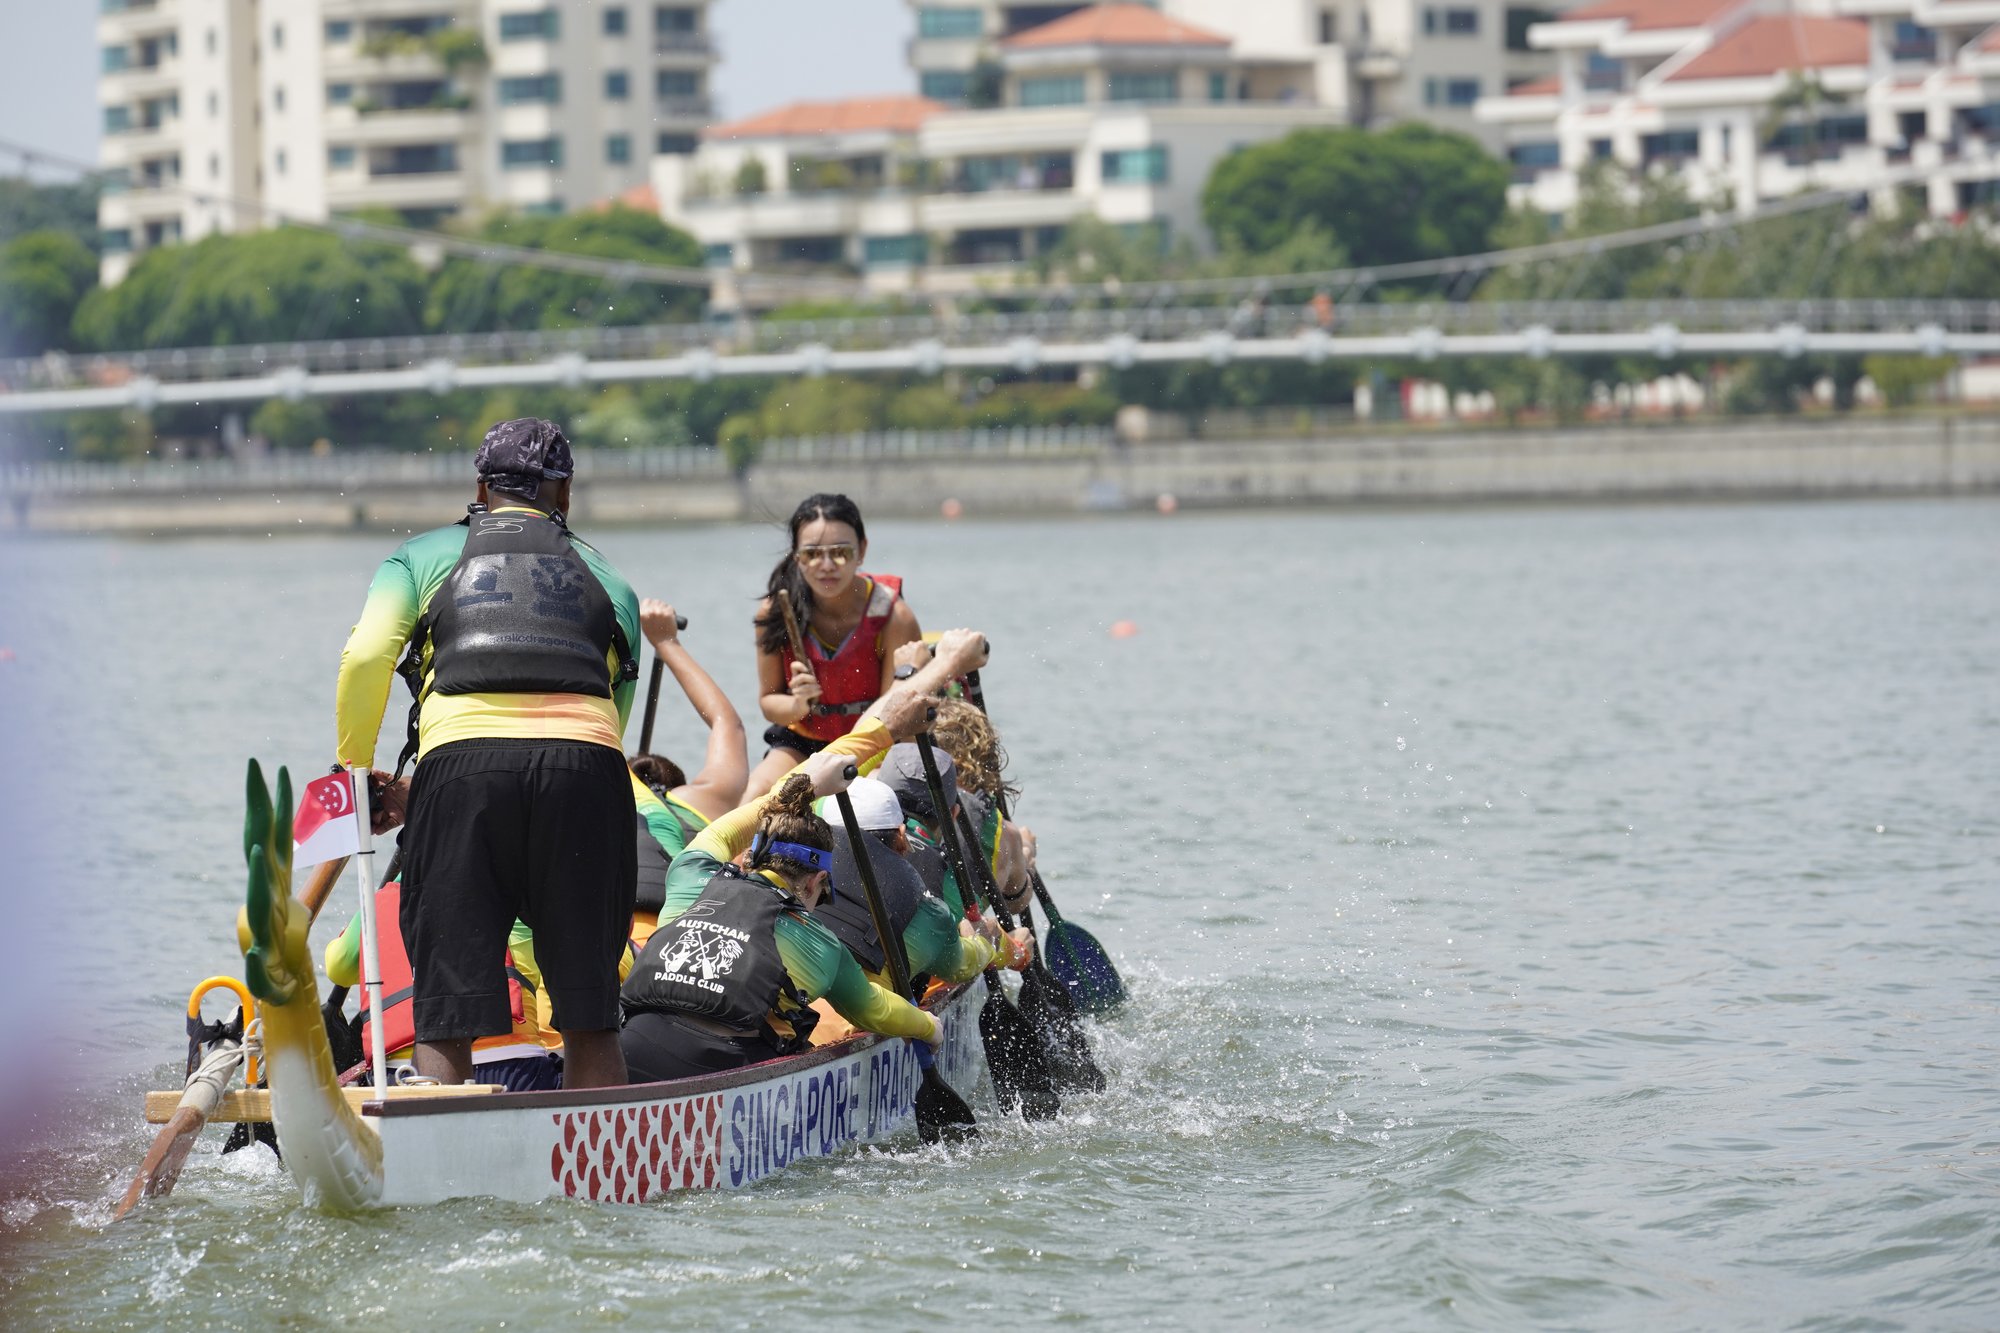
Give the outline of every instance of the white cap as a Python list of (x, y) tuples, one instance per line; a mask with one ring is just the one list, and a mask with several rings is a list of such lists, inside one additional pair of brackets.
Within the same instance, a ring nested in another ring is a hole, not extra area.
[(905, 822), (900, 801), (889, 785), (873, 777), (858, 777), (849, 786), (848, 793), (860, 827), (864, 830), (880, 830), (902, 828)]

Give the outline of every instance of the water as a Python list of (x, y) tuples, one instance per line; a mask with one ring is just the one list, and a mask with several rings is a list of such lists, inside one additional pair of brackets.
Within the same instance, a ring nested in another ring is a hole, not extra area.
[[(334, 664), (383, 540), (50, 541), (4, 547), (0, 733), (11, 769), (5, 1013), (44, 1015), (7, 1037), (12, 1152), (0, 1195), (1, 1298), (10, 1327), (349, 1327), (391, 1316), (410, 1326), (753, 1326), (800, 1318), (895, 1328), (932, 1320), (1524, 1327), (1981, 1328), (2000, 1322), (2000, 900), (1995, 899), (2000, 781), (2000, 502), (1457, 511), (881, 526), (872, 563), (906, 573), (925, 624), (977, 623), (997, 645), (987, 683), (1058, 900), (1117, 956), (1136, 999), (1097, 1035), (1113, 1088), (1049, 1125), (993, 1124), (971, 1149), (901, 1148), (806, 1165), (745, 1193), (684, 1196), (643, 1208), (467, 1202), (346, 1219), (305, 1213), (266, 1154), (215, 1157), (213, 1130), (173, 1198), (114, 1228), (105, 1218), (148, 1141), (137, 1094), (178, 1081), (179, 1005), (196, 976), (231, 969), (243, 760), (251, 753), (307, 773), (329, 758)], [(694, 621), (688, 640), (742, 707), (755, 702), (744, 620), (778, 542), (769, 531), (608, 532), (601, 544), (644, 590), (671, 596)], [(695, 753), (693, 717), (669, 698), (660, 735), (674, 753)]]

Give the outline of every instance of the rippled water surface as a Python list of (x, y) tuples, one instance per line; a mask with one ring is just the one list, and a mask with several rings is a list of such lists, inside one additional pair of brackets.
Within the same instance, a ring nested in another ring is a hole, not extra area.
[[(759, 1187), (628, 1208), (471, 1202), (347, 1218), (307, 1213), (267, 1153), (218, 1157), (212, 1130), (174, 1196), (111, 1228), (107, 1211), (149, 1142), (138, 1094), (178, 1083), (181, 1002), (194, 978), (232, 970), (243, 759), (253, 754), (306, 773), (329, 759), (336, 657), (385, 539), (59, 540), (0, 548), (0, 740), (7, 758), (7, 1013), (40, 1016), (7, 1039), (9, 1140), (0, 1192), (0, 1312), (13, 1327), (749, 1326), (809, 1320), (892, 1328), (939, 1320), (1522, 1327), (1989, 1328), (2000, 1323), (2000, 503), (1453, 511), (880, 526), (870, 564), (905, 574), (925, 624), (976, 623), (997, 645), (987, 682), (1055, 894), (1120, 960), (1135, 1000), (1096, 1034), (1114, 1086), (1046, 1126), (994, 1123), (972, 1148), (881, 1151), (805, 1165)], [(755, 706), (745, 618), (780, 539), (767, 530), (606, 532), (600, 544), (643, 590), (670, 596), (694, 619), (688, 639), (747, 713)], [(661, 737), (692, 756), (694, 719), (668, 701)]]

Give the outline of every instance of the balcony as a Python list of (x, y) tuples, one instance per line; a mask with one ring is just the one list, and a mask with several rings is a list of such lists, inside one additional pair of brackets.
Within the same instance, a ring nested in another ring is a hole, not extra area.
[(705, 95), (658, 96), (655, 103), (657, 114), (670, 118), (708, 120), (713, 117), (713, 100)]
[(410, 208), (451, 207), (463, 202), (468, 190), (467, 179), (461, 170), (430, 173), (402, 173), (360, 177), (328, 177), (326, 194), (329, 210), (347, 212), (371, 208)]
[(418, 107), (400, 110), (380, 110), (363, 113), (351, 108), (344, 115), (330, 110), (326, 122), (329, 133), (340, 140), (361, 146), (394, 144), (426, 140), (456, 140), (465, 136), (473, 125), (469, 110), (453, 108)]
[(720, 57), (719, 46), (710, 34), (699, 32), (662, 32), (655, 35), (655, 51), (658, 56), (678, 56), (708, 58)]

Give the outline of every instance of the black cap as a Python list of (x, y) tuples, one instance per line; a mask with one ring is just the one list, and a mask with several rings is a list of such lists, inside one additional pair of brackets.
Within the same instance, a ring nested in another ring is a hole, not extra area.
[[(914, 743), (904, 742), (892, 746), (874, 776), (889, 786), (898, 798), (904, 810), (933, 825), (940, 823), (939, 814), (933, 807), (919, 749)], [(955, 766), (950, 755), (941, 749), (934, 749), (935, 756), (945, 800), (950, 806), (959, 804), (960, 796), (955, 777)]]
[(564, 480), (572, 475), (574, 461), (570, 443), (560, 427), (546, 419), (522, 418), (497, 423), (488, 430), (477, 452), (475, 466), (479, 478), (491, 488), (530, 498), (538, 497), (542, 480)]

